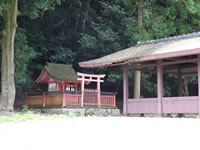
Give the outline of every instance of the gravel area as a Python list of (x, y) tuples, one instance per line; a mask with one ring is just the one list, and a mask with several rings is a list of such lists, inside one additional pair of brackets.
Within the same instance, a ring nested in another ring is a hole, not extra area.
[(200, 144), (200, 119), (182, 118), (154, 118), (118, 117), (74, 117), (76, 118), (71, 118), (47, 120), (40, 120), (6, 123), (0, 123), (0, 149), (5, 150), (113, 150), (117, 149), (126, 150), (194, 150), (199, 150)]

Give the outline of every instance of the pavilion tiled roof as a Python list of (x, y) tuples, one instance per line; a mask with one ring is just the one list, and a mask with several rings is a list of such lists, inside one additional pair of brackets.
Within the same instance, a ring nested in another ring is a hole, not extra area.
[(80, 62), (79, 65), (82, 67), (95, 67), (110, 66), (124, 64), (130, 62), (141, 62), (145, 60), (141, 58), (147, 58), (156, 59), (165, 54), (173, 54), (169, 56), (172, 57), (175, 52), (177, 55), (184, 51), (187, 51), (187, 53), (184, 53), (185, 55), (189, 53), (189, 51), (193, 50), (192, 54), (193, 53), (197, 53), (198, 55), (200, 48), (200, 32), (196, 32), (194, 33), (186, 34), (157, 40), (153, 40), (144, 42), (140, 42), (134, 47), (128, 48), (112, 54), (96, 59), (84, 62)]
[(55, 79), (66, 81), (66, 80), (69, 81), (75, 81), (77, 80), (77, 76), (76, 73), (73, 68), (71, 64), (59, 64), (51, 63), (47, 63), (45, 66), (45, 68), (47, 72), (49, 75), (50, 76)]

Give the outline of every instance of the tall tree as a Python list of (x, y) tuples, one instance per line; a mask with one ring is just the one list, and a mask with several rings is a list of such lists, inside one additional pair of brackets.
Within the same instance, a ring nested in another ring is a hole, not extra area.
[[(141, 88), (141, 72), (139, 71), (135, 71), (134, 82), (134, 98), (140, 98)], [(143, 22), (143, 7), (142, 9), (143, 5), (143, 0), (139, 0), (138, 3), (138, 29), (141, 30)]]
[[(18, 0), (4, 0), (0, 2), (0, 14), (3, 18), (4, 26), (2, 37), (2, 55), (1, 76), (1, 94), (0, 109), (3, 110), (9, 111), (13, 111), (15, 96), (16, 91), (15, 86), (14, 75), (15, 71), (14, 56), (15, 35), (17, 27), (17, 16), (19, 15), (18, 6)], [(35, 17), (38, 16), (39, 9), (43, 9), (46, 10), (55, 6), (55, 3), (60, 3), (60, 0), (49, 0), (45, 1), (39, 0), (35, 1), (33, 0), (25, 1), (27, 0), (22, 0), (21, 2), (20, 0), (22, 7), (23, 5), (22, 12), (25, 12), (25, 15), (31, 14), (30, 18), (31, 17)]]
[(2, 38), (2, 56), (1, 75), (1, 99), (0, 104), (3, 109), (11, 111), (13, 110), (14, 101), (15, 97), (15, 91), (14, 72), (14, 42), (15, 34), (17, 26), (18, 5), (18, 0), (7, 0), (6, 3), (8, 6), (8, 8), (7, 9), (2, 11), (1, 14), (4, 20), (4, 28)]

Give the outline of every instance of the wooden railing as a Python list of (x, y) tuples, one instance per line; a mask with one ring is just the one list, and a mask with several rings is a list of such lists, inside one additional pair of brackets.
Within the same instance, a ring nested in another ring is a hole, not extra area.
[[(198, 113), (198, 96), (189, 96), (185, 97), (163, 97), (162, 100), (162, 112), (163, 114), (176, 113)], [(148, 114), (157, 114), (158, 112), (158, 102), (157, 98), (142, 98), (140, 99), (128, 99), (128, 113), (131, 114), (143, 114), (141, 113)]]
[(163, 113), (198, 113), (198, 96), (188, 96), (184, 97), (164, 97), (163, 100), (162, 105), (163, 103)]
[(147, 113), (156, 114), (157, 112), (157, 98), (143, 98), (141, 99), (128, 99), (128, 113), (132, 114), (136, 114)]
[(116, 107), (116, 93), (108, 92), (101, 92), (100, 101), (101, 101), (101, 105), (103, 106), (107, 106)]
[[(57, 92), (53, 92), (35, 93), (28, 93), (26, 96), (26, 104), (31, 107), (39, 107), (58, 106), (81, 106), (81, 91), (55, 91)], [(100, 98), (100, 106), (111, 107), (116, 107), (116, 98), (115, 93), (102, 92)], [(84, 106), (97, 106), (98, 104), (92, 101), (91, 103), (84, 103)]]
[(64, 93), (63, 97), (64, 96), (63, 100), (64, 98), (64, 102), (63, 106), (80, 106), (81, 104), (81, 93)]

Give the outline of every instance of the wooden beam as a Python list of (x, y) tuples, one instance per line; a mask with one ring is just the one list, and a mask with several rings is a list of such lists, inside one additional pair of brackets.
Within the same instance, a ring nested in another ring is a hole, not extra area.
[[(190, 59), (185, 59), (173, 61), (166, 62), (162, 62), (161, 64), (162, 66), (173, 65), (177, 64), (190, 63), (197, 63), (197, 58), (194, 58)], [(152, 63), (154, 64), (143, 64), (135, 66), (128, 67), (128, 70), (142, 70), (143, 68), (152, 67), (156, 67), (157, 64), (155, 63), (156, 64)]]
[(145, 65), (142, 64), (140, 65), (135, 66), (127, 67), (128, 70), (138, 70), (149, 67), (156, 67), (156, 64), (143, 64)]
[(105, 74), (98, 74), (100, 75), (92, 74), (88, 74), (77, 72), (78, 77), (79, 76), (90, 77), (97, 77), (104, 78), (105, 76)]
[[(92, 82), (97, 82), (98, 80), (94, 79), (84, 79), (85, 81)], [(80, 77), (76, 80), (81, 81), (82, 81), (82, 77), (81, 79)], [(100, 82), (104, 82), (104, 80), (100, 80), (98, 81)]]
[(158, 105), (158, 116), (162, 116), (162, 105), (163, 91), (163, 68), (161, 64), (162, 60), (158, 60), (157, 63), (157, 91)]
[(194, 63), (195, 62), (196, 63), (197, 62), (197, 58), (195, 58), (191, 59), (179, 60), (167, 62), (162, 62), (163, 67), (164, 66), (167, 65), (171, 65), (185, 63)]
[(127, 111), (128, 107), (128, 71), (127, 66), (123, 66), (123, 114), (126, 115), (127, 115), (128, 109)]

